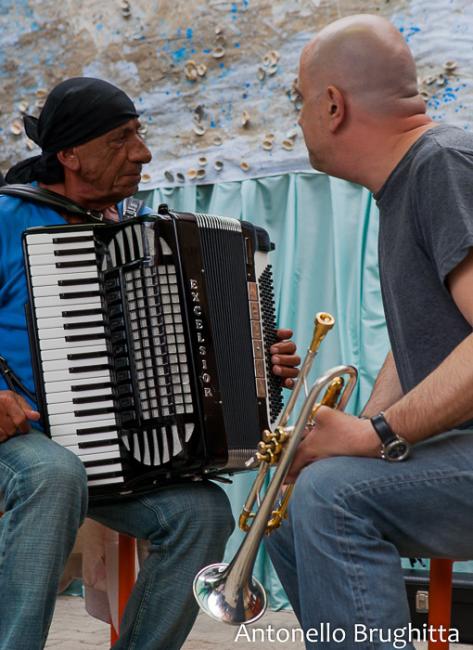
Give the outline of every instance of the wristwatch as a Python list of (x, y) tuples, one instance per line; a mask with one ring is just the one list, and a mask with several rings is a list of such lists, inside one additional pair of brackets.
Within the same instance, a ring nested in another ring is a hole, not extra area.
[(386, 461), (397, 462), (407, 459), (410, 454), (410, 444), (403, 438), (394, 433), (386, 420), (383, 412), (380, 413), (371, 418), (370, 421), (378, 435), (381, 441), (381, 458)]

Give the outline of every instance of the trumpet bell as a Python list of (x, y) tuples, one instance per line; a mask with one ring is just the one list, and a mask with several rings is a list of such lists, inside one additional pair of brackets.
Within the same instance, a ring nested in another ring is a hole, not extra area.
[(236, 582), (232, 589), (231, 579), (227, 580), (229, 564), (224, 563), (217, 563), (205, 567), (195, 576), (193, 588), (195, 597), (201, 609), (210, 616), (218, 621), (233, 625), (249, 624), (258, 620), (266, 612), (267, 602), (266, 593), (261, 583), (252, 576), (243, 586)]

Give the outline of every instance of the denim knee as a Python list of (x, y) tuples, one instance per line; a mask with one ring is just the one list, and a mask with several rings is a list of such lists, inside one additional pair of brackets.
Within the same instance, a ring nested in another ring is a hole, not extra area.
[(232, 533), (234, 526), (234, 521), (230, 504), (226, 493), (218, 486), (211, 482), (206, 482), (199, 484), (194, 484), (186, 493), (186, 497), (183, 501), (183, 507), (187, 513), (183, 515), (188, 518), (188, 526), (192, 526), (203, 531), (208, 535), (215, 535), (227, 537)]
[(207, 539), (217, 538), (226, 539), (232, 532), (234, 524), (231, 508), (227, 495), (220, 487), (211, 482), (197, 482), (174, 487), (144, 498), (152, 508), (154, 506), (177, 536), (185, 530), (186, 535), (191, 535), (196, 537), (203, 536)]
[(206, 496), (207, 502), (205, 505), (206, 519), (206, 525), (214, 528), (219, 531), (227, 531), (228, 536), (232, 533), (235, 524), (229, 499), (223, 489), (213, 483), (209, 483)]
[(54, 449), (49, 456), (41, 458), (33, 465), (25, 467), (16, 477), (16, 487), (13, 491), (22, 499), (38, 501), (51, 508), (57, 513), (61, 511), (66, 518), (77, 518), (79, 525), (86, 517), (88, 499), (87, 478), (84, 465), (75, 454), (64, 448), (54, 444)]
[(348, 466), (352, 460), (356, 462), (356, 458), (334, 457), (317, 461), (303, 469), (296, 481), (290, 504), (290, 509), (293, 517), (311, 518), (333, 511), (340, 500), (340, 496), (350, 487), (352, 478)]

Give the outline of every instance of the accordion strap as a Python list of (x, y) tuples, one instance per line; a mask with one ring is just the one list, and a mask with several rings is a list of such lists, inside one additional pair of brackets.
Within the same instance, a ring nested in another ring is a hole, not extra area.
[(20, 389), (32, 402), (36, 402), (36, 395), (32, 392), (24, 385), (13, 371), (12, 371), (4, 357), (0, 356), (0, 374), (3, 376), (8, 387), (11, 391), (16, 392)]
[(100, 211), (94, 210), (88, 210), (84, 208), (77, 203), (55, 192), (43, 188), (39, 188), (26, 184), (13, 184), (0, 187), (0, 194), (18, 197), (28, 201), (40, 203), (72, 215), (78, 216), (90, 221), (100, 222), (104, 221), (103, 215)]

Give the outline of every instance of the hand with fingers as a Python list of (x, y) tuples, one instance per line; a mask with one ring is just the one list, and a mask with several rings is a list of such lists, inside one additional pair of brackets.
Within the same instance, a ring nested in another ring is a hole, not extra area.
[(297, 367), (301, 361), (300, 357), (296, 354), (296, 346), (294, 342), (289, 340), (293, 333), (291, 329), (278, 329), (276, 333), (279, 341), (271, 346), (270, 351), (272, 356), (271, 360), (273, 365), (272, 370), (274, 374), (282, 378), (283, 384), (286, 388), (293, 388), (294, 384), (294, 378), (298, 376), (299, 371)]
[(5, 441), (18, 433), (28, 433), (30, 430), (30, 424), (28, 420), (37, 421), (40, 419), (40, 413), (32, 409), (26, 400), (22, 396), (12, 391), (4, 390), (0, 392), (0, 443)]
[(359, 456), (380, 459), (380, 441), (370, 421), (366, 419), (361, 419), (357, 417), (326, 406), (321, 406), (317, 412), (313, 427), (304, 433), (303, 439), (300, 443), (285, 481), (287, 484), (294, 483), (301, 470), (306, 466), (318, 460), (335, 456)]

